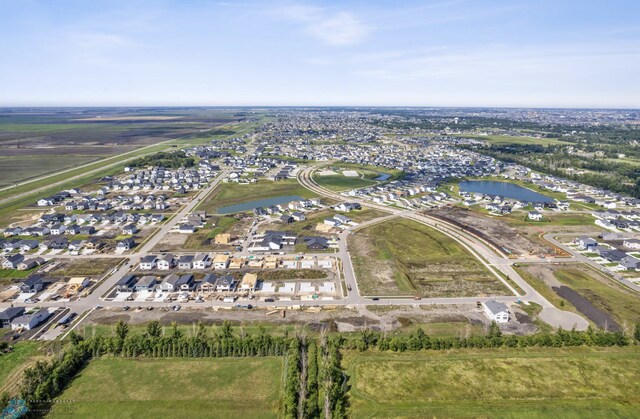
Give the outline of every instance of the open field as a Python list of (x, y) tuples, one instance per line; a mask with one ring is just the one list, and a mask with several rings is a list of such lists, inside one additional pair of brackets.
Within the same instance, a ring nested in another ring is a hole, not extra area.
[(229, 358), (197, 359), (190, 358), (146, 359), (125, 359), (104, 357), (92, 361), (79, 374), (58, 399), (75, 401), (71, 406), (60, 405), (60, 415), (56, 414), (56, 404), (48, 417), (66, 417), (66, 408), (72, 409), (73, 417), (85, 417), (90, 418), (113, 417), (116, 411), (118, 417), (211, 417), (257, 417), (262, 418), (277, 417), (283, 372), (283, 361), (278, 358), (249, 358), (237, 359)]
[(584, 315), (596, 325), (611, 330), (620, 330), (640, 322), (640, 308), (637, 303), (640, 295), (598, 272), (584, 264), (574, 263), (567, 264), (529, 265), (521, 265), (518, 269), (526, 280), (535, 288), (558, 306)]
[(209, 213), (215, 213), (218, 208), (257, 200), (282, 196), (298, 195), (303, 198), (310, 198), (316, 196), (298, 183), (296, 179), (287, 179), (280, 181), (261, 180), (255, 183), (241, 185), (237, 183), (222, 183), (212, 192), (210, 196), (197, 207), (198, 210), (205, 210)]
[(351, 388), (349, 395), (351, 417), (445, 417), (449, 418), (470, 417), (510, 418), (517, 417), (537, 418), (548, 417), (576, 418), (591, 417), (637, 417), (640, 413), (640, 382), (636, 378), (640, 373), (640, 351), (637, 347), (600, 349), (584, 348), (545, 348), (474, 350), (455, 350), (443, 352), (418, 352), (399, 354), (372, 352), (359, 353), (347, 352), (343, 360)]
[[(14, 348), (13, 352), (0, 355), (0, 394), (6, 391), (10, 394), (15, 394), (18, 389), (16, 388), (19, 381), (22, 377), (22, 371), (39, 357), (39, 348), (42, 344), (38, 342), (27, 341), (13, 344)], [(9, 329), (1, 329), (3, 333)]]
[[(322, 169), (336, 172), (336, 174), (322, 176), (315, 172), (312, 179), (321, 186), (334, 191), (342, 191), (374, 185), (378, 183), (377, 178), (382, 174), (386, 174), (390, 175), (389, 181), (398, 179), (402, 176), (402, 172), (397, 170), (387, 169), (382, 167), (340, 163), (341, 164), (332, 165)], [(356, 171), (359, 176), (355, 177), (344, 176), (342, 172), (346, 170)]]
[(507, 295), (507, 291), (500, 281), (487, 271), (477, 259), (452, 239), (433, 229), (413, 221), (400, 219), (378, 224), (358, 231), (349, 237), (349, 246), (360, 291), (365, 295), (420, 295), (428, 297), (476, 296), (485, 295)]

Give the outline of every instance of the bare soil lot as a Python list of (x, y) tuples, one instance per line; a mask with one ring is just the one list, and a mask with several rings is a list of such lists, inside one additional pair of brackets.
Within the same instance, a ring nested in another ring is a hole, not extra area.
[(523, 227), (518, 229), (508, 226), (506, 222), (497, 217), (493, 217), (456, 207), (449, 206), (436, 209), (428, 212), (428, 214), (437, 216), (457, 223), (475, 229), (476, 233), (482, 237), (488, 239), (509, 252), (516, 255), (539, 254), (552, 254), (554, 251), (553, 246), (547, 245), (536, 238), (541, 233), (530, 227)]

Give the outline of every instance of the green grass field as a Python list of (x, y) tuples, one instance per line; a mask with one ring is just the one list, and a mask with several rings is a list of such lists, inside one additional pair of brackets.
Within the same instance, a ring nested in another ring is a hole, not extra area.
[[(31, 363), (30, 360), (37, 356), (39, 352), (40, 343), (32, 341), (21, 342), (12, 344), (14, 348), (13, 352), (0, 355), (0, 394), (6, 391), (11, 395), (15, 395), (18, 389), (16, 388), (17, 384), (22, 377), (22, 372), (26, 365)], [(3, 332), (9, 329), (2, 329)]]
[(561, 283), (570, 287), (592, 302), (597, 307), (611, 315), (621, 325), (626, 322), (629, 326), (640, 322), (640, 294), (634, 292), (617, 282), (609, 279), (605, 277), (601, 274), (591, 270), (588, 266), (582, 265), (568, 265), (567, 267), (554, 270), (554, 275)]
[(222, 183), (212, 192), (210, 196), (197, 207), (198, 210), (205, 210), (210, 213), (215, 213), (218, 208), (257, 200), (282, 196), (298, 195), (303, 198), (310, 198), (316, 196), (298, 183), (296, 179), (288, 179), (280, 181), (261, 180), (255, 183), (242, 185), (237, 183)]
[[(360, 165), (345, 163), (340, 164), (327, 167), (321, 170), (332, 170), (338, 173), (334, 175), (320, 176), (316, 171), (313, 175), (313, 180), (319, 185), (333, 191), (342, 191), (365, 187), (374, 185), (380, 182), (374, 180), (379, 177), (381, 173), (392, 175), (387, 181), (395, 180), (399, 178), (404, 174), (400, 171), (374, 166)], [(359, 173), (360, 177), (346, 177), (341, 172), (346, 170), (353, 170)]]
[(549, 348), (467, 350), (409, 353), (347, 352), (342, 362), (350, 378), (349, 415), (354, 418), (368, 417), (499, 418), (582, 418), (639, 417), (640, 411), (640, 351), (637, 347), (600, 349), (580, 348), (555, 349)]
[(349, 237), (349, 247), (360, 290), (364, 295), (419, 295), (430, 297), (472, 296), (489, 295), (505, 295), (509, 292), (500, 281), (487, 271), (479, 261), (454, 240), (429, 227), (410, 220), (399, 219), (382, 223), (359, 230)]
[(104, 357), (90, 362), (60, 396), (58, 400), (72, 400), (74, 403), (60, 403), (60, 414), (56, 414), (56, 403), (49, 417), (68, 417), (70, 412), (73, 417), (100, 418), (116, 417), (121, 418), (205, 417), (236, 418), (240, 417), (271, 418), (277, 417), (283, 377), (283, 361), (278, 358), (217, 358), (197, 359), (181, 358), (149, 359), (126, 359)]

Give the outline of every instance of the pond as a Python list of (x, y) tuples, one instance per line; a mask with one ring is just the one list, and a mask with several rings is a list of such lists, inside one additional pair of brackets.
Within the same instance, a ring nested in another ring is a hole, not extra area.
[(529, 202), (543, 202), (550, 203), (555, 201), (554, 199), (531, 190), (509, 182), (487, 181), (464, 181), (459, 183), (460, 190), (465, 192), (480, 193), (488, 195), (497, 195), (506, 198)]
[(386, 173), (378, 172), (379, 176), (373, 180), (380, 181), (384, 181), (388, 180), (391, 176), (391, 174)]
[(247, 211), (252, 210), (259, 207), (268, 207), (273, 205), (282, 204), (294, 201), (298, 201), (303, 200), (303, 198), (294, 194), (293, 196), (280, 196), (251, 201), (242, 203), (219, 208), (216, 212), (219, 214), (228, 214)]

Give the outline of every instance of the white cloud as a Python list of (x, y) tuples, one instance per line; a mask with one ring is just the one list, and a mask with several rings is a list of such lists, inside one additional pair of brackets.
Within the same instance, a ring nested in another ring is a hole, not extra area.
[(283, 18), (300, 24), (303, 28), (305, 32), (324, 43), (329, 45), (342, 46), (358, 44), (366, 39), (370, 32), (370, 28), (360, 19), (350, 12), (346, 11), (331, 11), (319, 7), (296, 4), (291, 4), (278, 9), (276, 13)]

